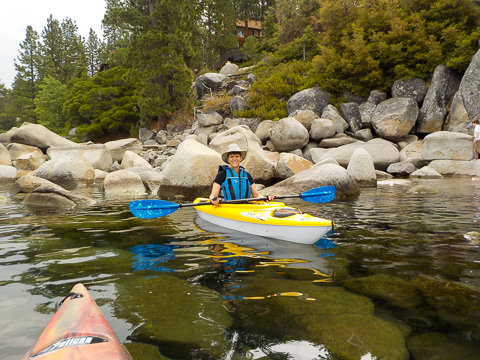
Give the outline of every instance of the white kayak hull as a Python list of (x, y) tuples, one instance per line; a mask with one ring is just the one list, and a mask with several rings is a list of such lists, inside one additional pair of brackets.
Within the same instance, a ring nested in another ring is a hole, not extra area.
[(200, 218), (208, 222), (216, 225), (222, 227), (254, 235), (302, 244), (314, 244), (328, 233), (332, 228), (332, 223), (328, 225), (301, 227), (303, 226), (273, 225), (263, 224), (234, 220), (209, 214), (201, 211), (197, 208), (197, 212)]

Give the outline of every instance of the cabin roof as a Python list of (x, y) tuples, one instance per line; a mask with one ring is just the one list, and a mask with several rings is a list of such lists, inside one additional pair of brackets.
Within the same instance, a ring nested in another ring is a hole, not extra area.
[[(261, 21), (252, 20), (248, 20), (248, 27), (253, 29), (257, 29), (261, 30), (262, 29), (261, 25)], [(245, 27), (245, 21), (240, 20), (236, 20), (236, 26), (239, 27)]]

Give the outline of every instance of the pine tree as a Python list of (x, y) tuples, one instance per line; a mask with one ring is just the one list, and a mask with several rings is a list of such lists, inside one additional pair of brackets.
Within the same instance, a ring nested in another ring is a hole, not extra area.
[(78, 28), (75, 22), (71, 18), (67, 18), (62, 21), (61, 27), (62, 33), (62, 39), (64, 46), (61, 63), (60, 76), (59, 80), (64, 84), (65, 84), (73, 78), (77, 77), (81, 77), (81, 75), (87, 71), (87, 66), (84, 41), (82, 37), (78, 33)]
[(140, 77), (139, 91), (141, 95), (140, 106), (143, 121), (149, 123), (153, 120), (157, 120), (160, 127), (165, 127), (175, 112), (184, 107), (188, 101), (192, 79), (191, 65), (198, 64), (198, 51), (195, 51), (194, 44), (200, 44), (198, 27), (201, 13), (198, 2), (194, 2), (190, 0), (134, 0), (128, 1), (112, 0), (107, 3), (107, 12), (104, 22), (106, 26), (114, 26), (109, 22), (115, 20), (115, 25), (123, 29), (129, 29), (132, 34), (132, 45), (130, 49), (130, 57), (134, 71), (138, 73)]
[(11, 98), (9, 101), (9, 108), (10, 116), (18, 117), (23, 121), (36, 122), (36, 117), (34, 113), (35, 107), (34, 101), (38, 91), (39, 57), (39, 37), (37, 32), (29, 25), (26, 31), (26, 38), (20, 45), (20, 51), (15, 62), (15, 66), (17, 73), (12, 87)]
[(93, 29), (90, 29), (88, 38), (85, 45), (85, 50), (87, 65), (87, 74), (90, 76), (94, 76), (99, 69), (101, 63), (100, 59), (100, 55), (102, 48), (102, 43)]
[(61, 27), (59, 21), (55, 19), (54, 19), (52, 15), (47, 19), (47, 24), (44, 28), (41, 35), (42, 39), (41, 52), (40, 78), (42, 79), (49, 76), (55, 79), (60, 79), (62, 66), (64, 62), (63, 57), (65, 46), (63, 40), (63, 36)]

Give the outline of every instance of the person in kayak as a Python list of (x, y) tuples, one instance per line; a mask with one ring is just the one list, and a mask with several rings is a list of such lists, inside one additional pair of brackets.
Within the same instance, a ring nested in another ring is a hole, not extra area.
[[(230, 165), (224, 166), (223, 170), (219, 171), (214, 181), (209, 199), (212, 204), (217, 205), (220, 201), (220, 191), (222, 191), (225, 200), (246, 199), (252, 197), (263, 197), (258, 191), (254, 179), (240, 164), (246, 156), (246, 151), (240, 149), (239, 144), (233, 143), (228, 146), (226, 151), (222, 155), (222, 160)], [(269, 194), (267, 202), (273, 200), (274, 196)]]

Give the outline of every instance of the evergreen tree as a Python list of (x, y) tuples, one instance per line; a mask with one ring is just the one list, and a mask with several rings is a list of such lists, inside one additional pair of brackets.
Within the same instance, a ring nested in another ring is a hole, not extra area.
[(36, 117), (34, 112), (35, 108), (34, 100), (38, 92), (39, 54), (39, 50), (38, 33), (34, 31), (32, 27), (28, 26), (26, 32), (26, 38), (20, 45), (20, 49), (19, 54), (14, 62), (17, 73), (15, 77), (9, 101), (9, 105), (6, 110), (9, 114), (9, 117), (19, 118), (23, 121), (36, 122)]
[(50, 15), (42, 32), (41, 61), (40, 79), (50, 76), (64, 84), (68, 83), (72, 78), (81, 76), (87, 69), (84, 41), (78, 33), (78, 28), (75, 22), (68, 18), (64, 19), (61, 23)]
[(62, 39), (64, 46), (59, 80), (64, 84), (68, 83), (72, 78), (80, 76), (87, 71), (86, 53), (84, 41), (78, 33), (78, 28), (75, 22), (71, 18), (67, 18), (62, 21), (61, 27), (62, 33)]
[(198, 63), (196, 56), (199, 52), (194, 50), (194, 45), (200, 43), (198, 27), (201, 13), (198, 3), (187, 0), (135, 0), (127, 1), (113, 0), (107, 3), (107, 14), (104, 21), (105, 25), (112, 26), (111, 20), (115, 19), (117, 26), (131, 31), (133, 39), (130, 55), (132, 62), (133, 70), (140, 75), (139, 91), (141, 97), (139, 102), (143, 121), (149, 123), (153, 120), (157, 120), (160, 127), (165, 127), (175, 112), (184, 107), (188, 101), (192, 79), (191, 67)]
[(88, 40), (86, 41), (85, 50), (87, 65), (87, 74), (90, 76), (94, 76), (99, 69), (101, 63), (100, 58), (100, 54), (102, 50), (102, 44), (94, 30), (90, 28)]
[(55, 79), (60, 79), (62, 66), (64, 62), (63, 57), (65, 45), (64, 46), (62, 30), (59, 21), (55, 19), (54, 19), (52, 15), (47, 19), (47, 24), (44, 28), (41, 35), (42, 39), (41, 52), (40, 78), (42, 79), (49, 76)]
[(203, 63), (212, 69), (217, 63), (220, 57), (227, 49), (237, 47), (237, 42), (235, 34), (236, 25), (236, 21), (233, 3), (229, 0), (201, 0), (200, 4), (202, 11), (200, 32), (202, 41), (202, 55)]
[(80, 78), (75, 78), (69, 83), (63, 110), (64, 115), (69, 119), (71, 127), (77, 127), (77, 139), (81, 141), (97, 139), (104, 135), (111, 134), (128, 134), (133, 135), (138, 133), (137, 125), (140, 120), (139, 99), (136, 93), (137, 86), (132, 76), (128, 76), (128, 69), (119, 66), (115, 66), (92, 77), (84, 76)]
[(66, 128), (66, 119), (62, 112), (63, 106), (67, 98), (67, 87), (58, 80), (51, 77), (46, 77), (40, 86), (40, 90), (35, 100), (36, 107), (35, 112), (39, 124), (41, 124), (53, 131), (59, 133), (65, 132)]

